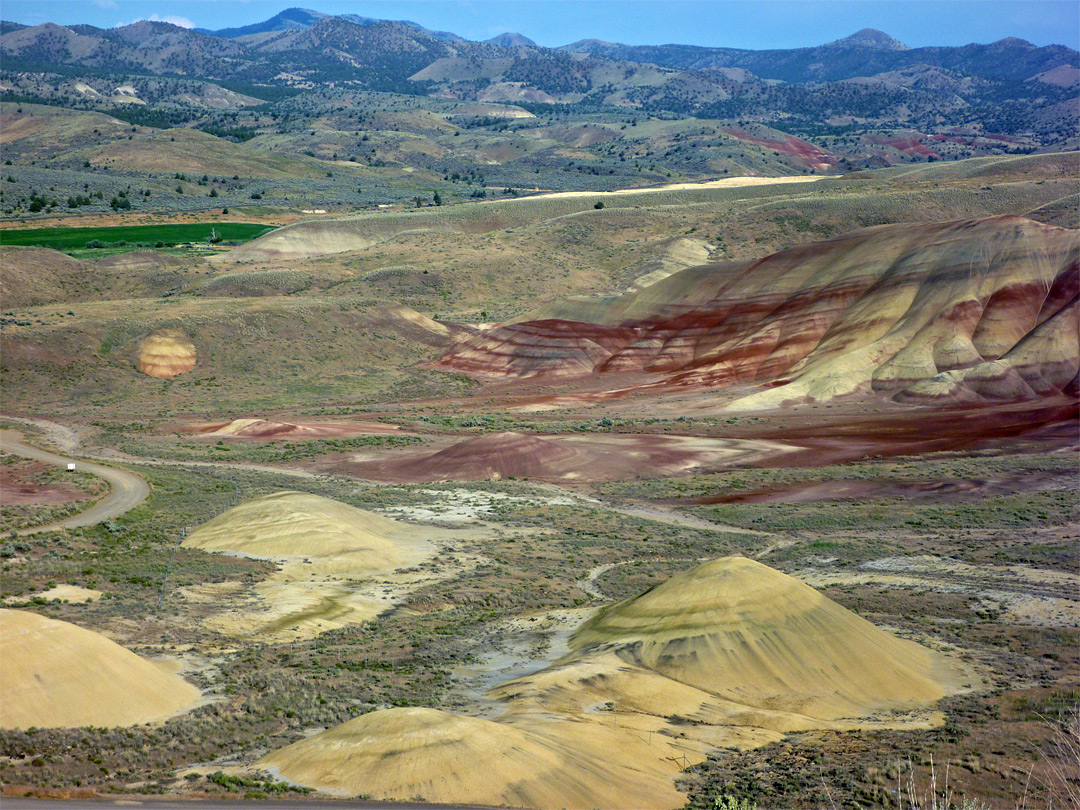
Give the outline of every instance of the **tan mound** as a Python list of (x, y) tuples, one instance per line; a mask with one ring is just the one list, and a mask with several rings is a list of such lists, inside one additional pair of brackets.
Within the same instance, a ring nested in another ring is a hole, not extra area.
[(619, 733), (592, 723), (554, 722), (531, 718), (502, 722), (459, 716), (436, 710), (420, 708), (398, 708), (368, 714), (266, 756), (259, 764), (276, 767), (283, 776), (306, 785), (353, 794), (362, 793), (382, 799), (415, 800), (542, 808), (673, 808), (683, 806), (685, 798), (674, 790), (671, 777), (678, 771), (672, 748), (658, 739), (653, 747), (628, 733)]
[(207, 550), (226, 551), (265, 557), (349, 557), (357, 566), (373, 571), (389, 569), (400, 563), (401, 555), (395, 543), (386, 536), (399, 532), (399, 525), (393, 521), (330, 499), (305, 493), (285, 491), (262, 497), (240, 504), (200, 527), (185, 538), (183, 545)]
[(107, 726), (127, 726), (159, 720), (191, 707), (200, 697), (199, 691), (178, 676), (163, 672), (159, 667), (100, 635), (65, 622), (55, 621), (29, 612), (0, 609), (0, 695), (0, 728)]
[(276, 438), (286, 435), (290, 437), (314, 437), (320, 435), (318, 431), (312, 428), (295, 424), (254, 418), (237, 419), (215, 428), (209, 435), (222, 436), (233, 436), (265, 438)]
[[(97, 601), (102, 595), (102, 591), (71, 585), (57, 585), (47, 590), (41, 592), (36, 596), (47, 601), (57, 600), (73, 603), (83, 603)], [(5, 601), (12, 600), (9, 596)]]
[(183, 540), (185, 546), (273, 559), (281, 564), (274, 576), (256, 586), (253, 601), (237, 602), (206, 623), (223, 634), (268, 638), (309, 636), (369, 619), (394, 606), (390, 588), (376, 589), (369, 581), (373, 573), (392, 580), (394, 570), (415, 564), (430, 556), (433, 549), (412, 527), (317, 495), (285, 491), (244, 502), (197, 529)]
[(244, 438), (273, 439), (284, 438), (315, 438), (334, 434), (329, 431), (320, 430), (318, 427), (256, 418), (244, 418), (225, 423), (216, 423), (205, 427), (211, 429), (197, 431), (212, 436), (232, 436)]
[(612, 648), (622, 660), (641, 666), (679, 682), (744, 705), (829, 719), (930, 703), (946, 695), (955, 676), (941, 656), (914, 643), (894, 637), (793, 578), (747, 558), (733, 557), (710, 562), (674, 577), (642, 595), (603, 610), (576, 633), (570, 645), (580, 653)]
[(192, 370), (196, 363), (196, 351), (194, 346), (181, 330), (166, 330), (146, 337), (139, 345), (138, 356), (140, 370), (150, 376), (167, 379)]
[(512, 432), (498, 432), (466, 440), (431, 455), (411, 458), (393, 465), (394, 472), (401, 478), (423, 480), (481, 480), (493, 478), (526, 477), (557, 477), (573, 466), (580, 458), (577, 450), (554, 441)]

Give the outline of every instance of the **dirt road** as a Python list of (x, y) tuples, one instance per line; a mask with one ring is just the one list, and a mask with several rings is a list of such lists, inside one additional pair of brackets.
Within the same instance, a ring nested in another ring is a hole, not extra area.
[(531, 195), (522, 199), (592, 197), (607, 197), (710, 188), (730, 188), (797, 183), (810, 183), (825, 179), (825, 176), (803, 176), (764, 177), (732, 177), (700, 182), (681, 183), (649, 187), (636, 187), (607, 191), (577, 191), (549, 192)]
[(63, 467), (71, 463), (76, 464), (76, 469), (105, 479), (112, 486), (109, 494), (85, 511), (77, 515), (46, 525), (18, 530), (20, 535), (92, 525), (115, 518), (143, 502), (149, 495), (149, 486), (143, 478), (131, 472), (86, 461), (64, 457), (24, 443), (22, 434), (16, 431), (0, 430), (0, 451)]

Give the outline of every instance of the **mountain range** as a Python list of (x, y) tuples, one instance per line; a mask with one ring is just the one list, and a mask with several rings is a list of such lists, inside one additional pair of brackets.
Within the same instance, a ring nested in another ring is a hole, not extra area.
[(1061, 45), (1038, 47), (1015, 37), (980, 46), (909, 48), (883, 32), (867, 29), (819, 47), (758, 51), (678, 45), (634, 46), (585, 39), (559, 48), (543, 48), (521, 34), (508, 33), (477, 43), (451, 33), (430, 30), (410, 21), (392, 21), (290, 8), (262, 22), (238, 28), (189, 30), (166, 23), (143, 21), (112, 29), (49, 23), (32, 27), (6, 22), (0, 40), (4, 87), (10, 94), (26, 89), (25, 73), (38, 75), (57, 89), (73, 75), (148, 75), (214, 82), (262, 100), (325, 85), (459, 100), (589, 105), (689, 116), (783, 122), (805, 133), (815, 127), (835, 128), (861, 124), (922, 129), (967, 127), (1003, 135), (1034, 134), (1038, 147), (1062, 147), (1074, 134), (1079, 111), (1075, 92), (1080, 53)]

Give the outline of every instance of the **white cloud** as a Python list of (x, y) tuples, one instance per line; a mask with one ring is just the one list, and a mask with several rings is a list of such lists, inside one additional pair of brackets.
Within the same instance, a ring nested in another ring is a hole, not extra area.
[(93, 0), (93, 5), (94, 5), (100, 8), (112, 10), (117, 10), (119, 7), (115, 0)]
[(195, 23), (184, 17), (170, 15), (164, 16), (160, 16), (156, 14), (152, 14), (147, 19), (151, 21), (160, 21), (170, 23), (186, 29), (191, 29), (195, 27)]
[[(169, 23), (187, 29), (193, 29), (196, 25), (187, 18), (173, 15), (167, 15), (163, 16), (155, 13), (126, 23), (118, 23), (116, 27), (120, 27), (132, 24), (141, 20), (163, 22)], [(113, 2), (113, 0), (100, 0), (103, 2)]]

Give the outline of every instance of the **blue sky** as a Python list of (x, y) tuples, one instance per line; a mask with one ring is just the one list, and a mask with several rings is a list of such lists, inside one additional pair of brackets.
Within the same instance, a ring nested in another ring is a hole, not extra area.
[(169, 20), (182, 25), (215, 29), (259, 22), (292, 5), (335, 14), (348, 13), (387, 19), (408, 19), (434, 29), (449, 30), (471, 39), (484, 39), (505, 31), (520, 32), (546, 46), (557, 46), (588, 37), (632, 44), (672, 43), (761, 49), (809, 46), (834, 40), (866, 27), (881, 29), (912, 47), (992, 42), (1007, 36), (1021, 37), (1039, 45), (1058, 43), (1080, 48), (1080, 2), (1073, 0), (393, 0), (343, 2), (339, 0), (169, 0), (4, 0), (0, 12), (4, 19), (31, 25), (49, 22), (110, 27), (143, 19)]

